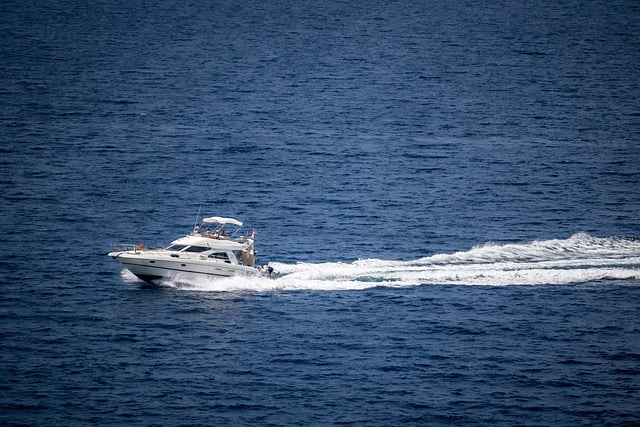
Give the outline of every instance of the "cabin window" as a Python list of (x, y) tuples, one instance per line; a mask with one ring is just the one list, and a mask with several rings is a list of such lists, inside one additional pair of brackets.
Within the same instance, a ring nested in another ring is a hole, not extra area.
[(209, 258), (212, 258), (221, 260), (227, 263), (230, 263), (229, 257), (227, 253), (225, 252), (219, 252), (209, 255)]
[(180, 251), (186, 247), (185, 245), (171, 245), (165, 250), (172, 251)]
[(210, 249), (206, 247), (194, 246), (189, 246), (186, 250), (185, 248), (185, 252), (191, 252), (198, 253), (203, 252), (208, 250)]

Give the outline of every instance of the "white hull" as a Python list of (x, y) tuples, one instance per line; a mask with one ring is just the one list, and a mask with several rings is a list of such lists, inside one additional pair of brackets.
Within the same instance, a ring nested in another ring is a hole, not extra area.
[(161, 279), (174, 277), (181, 274), (198, 275), (203, 275), (213, 277), (227, 277), (237, 275), (256, 275), (261, 273), (258, 268), (240, 265), (234, 265), (222, 262), (212, 262), (208, 260), (200, 261), (166, 257), (158, 254), (151, 254), (148, 252), (141, 252), (137, 254), (133, 253), (122, 253), (114, 257), (126, 268), (139, 278), (146, 281), (152, 281)]

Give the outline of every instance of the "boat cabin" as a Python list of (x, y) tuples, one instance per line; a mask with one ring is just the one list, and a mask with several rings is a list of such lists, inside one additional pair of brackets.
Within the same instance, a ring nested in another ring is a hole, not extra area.
[[(255, 252), (253, 239), (247, 236), (236, 238), (223, 235), (222, 231), (225, 224), (231, 224), (239, 227), (243, 224), (239, 221), (226, 218), (218, 217), (204, 218), (204, 223), (216, 223), (219, 225), (215, 229), (215, 233), (200, 233), (197, 229), (189, 235), (174, 241), (165, 250), (171, 252), (170, 256), (178, 258), (196, 258), (202, 260), (255, 267)], [(230, 235), (232, 236), (238, 233), (239, 229)]]

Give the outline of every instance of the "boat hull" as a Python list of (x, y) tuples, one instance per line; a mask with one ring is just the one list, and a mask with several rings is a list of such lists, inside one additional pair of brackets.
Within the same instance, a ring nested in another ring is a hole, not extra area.
[(238, 275), (259, 275), (260, 271), (258, 268), (246, 266), (229, 264), (222, 262), (217, 262), (194, 260), (188, 260), (176, 258), (152, 256), (143, 252), (133, 253), (122, 252), (108, 254), (120, 262), (122, 266), (130, 271), (139, 278), (147, 282), (154, 282), (166, 278), (174, 278), (181, 275), (196, 275), (212, 277), (228, 277)]

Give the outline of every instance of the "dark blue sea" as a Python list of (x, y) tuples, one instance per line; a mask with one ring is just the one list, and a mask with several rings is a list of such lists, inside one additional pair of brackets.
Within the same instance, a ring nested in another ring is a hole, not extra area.
[[(0, 7), (0, 425), (138, 425), (579, 426), (640, 426), (640, 2), (623, 0), (499, 1), (342, 0), (96, 1), (3, 0)], [(161, 247), (191, 230), (198, 214), (236, 217), (257, 230), (258, 263), (274, 265), (282, 277), (170, 280), (148, 287), (106, 255), (122, 242)]]

